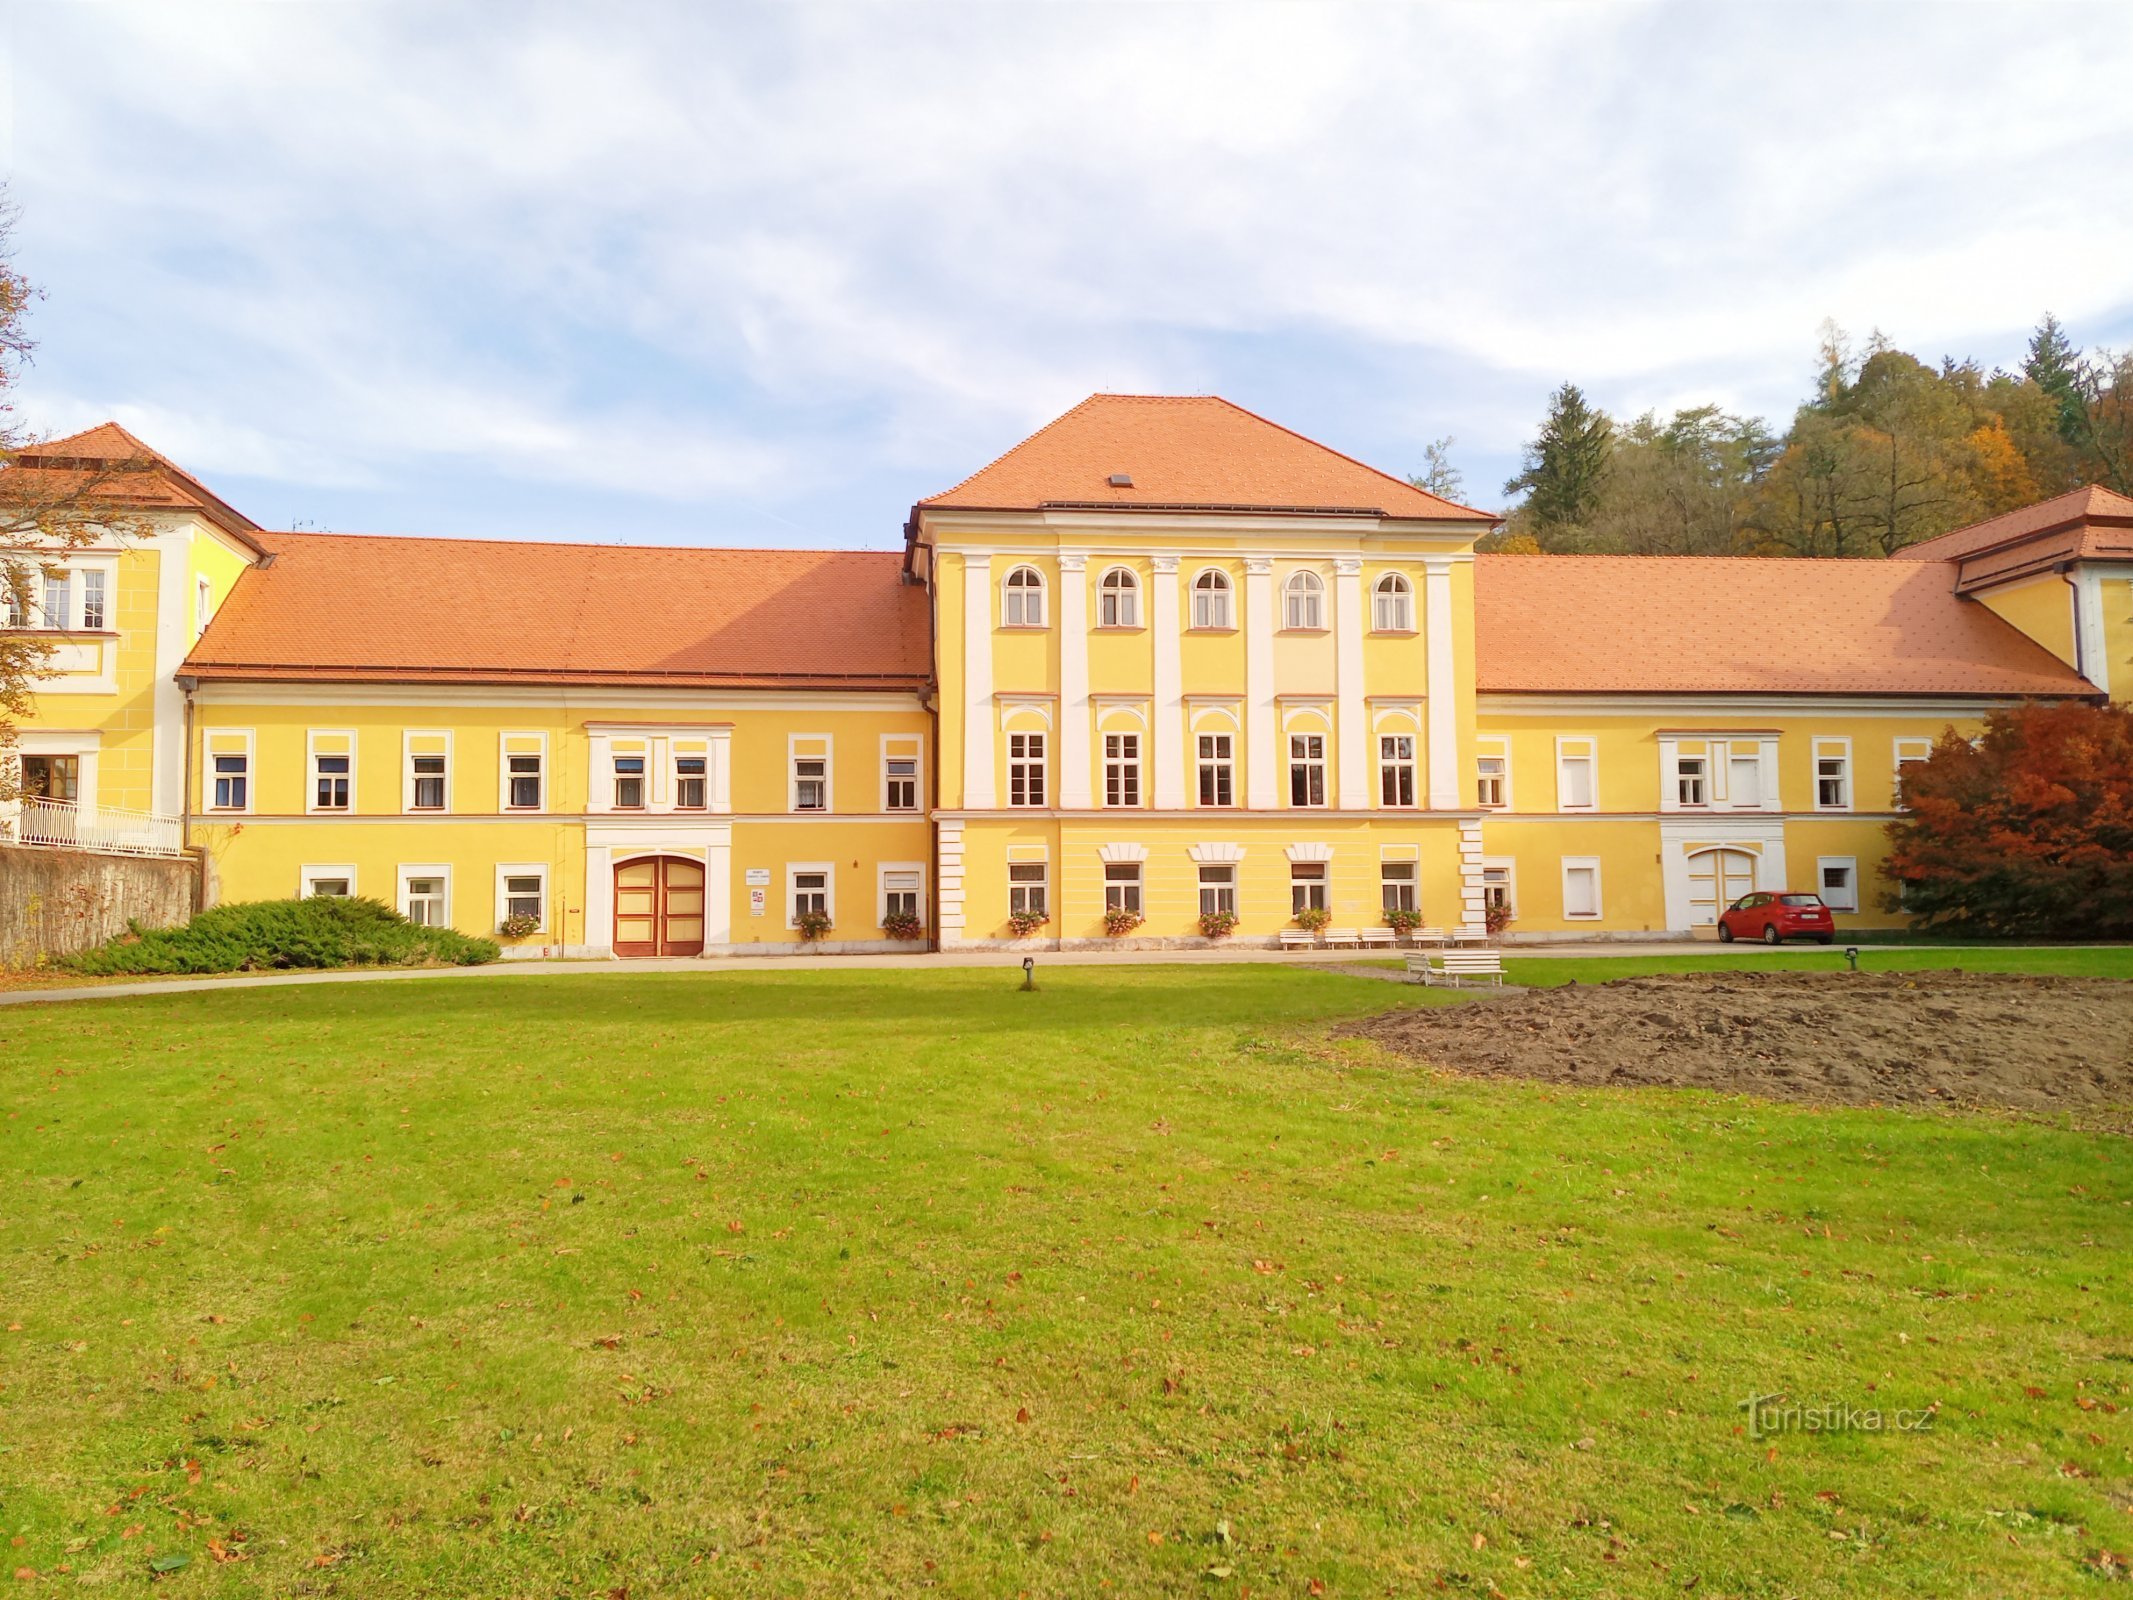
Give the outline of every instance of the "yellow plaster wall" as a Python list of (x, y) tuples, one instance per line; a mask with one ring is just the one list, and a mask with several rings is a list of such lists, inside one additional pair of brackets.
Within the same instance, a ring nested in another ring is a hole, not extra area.
[(1980, 594), (1975, 597), (1991, 611), (2042, 645), (2067, 665), (2076, 665), (2073, 589), (2059, 574), (2048, 575)]

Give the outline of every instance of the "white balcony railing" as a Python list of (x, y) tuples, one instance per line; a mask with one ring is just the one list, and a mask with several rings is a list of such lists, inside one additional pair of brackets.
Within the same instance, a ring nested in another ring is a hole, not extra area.
[(34, 797), (0, 804), (0, 842), (142, 856), (175, 857), (183, 855), (183, 826), (179, 817)]

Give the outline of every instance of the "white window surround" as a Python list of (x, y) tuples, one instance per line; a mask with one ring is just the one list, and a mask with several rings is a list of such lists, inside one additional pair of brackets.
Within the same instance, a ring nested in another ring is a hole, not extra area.
[(1198, 865), (1239, 864), (1246, 858), (1246, 849), (1242, 845), (1226, 842), (1212, 842), (1190, 846), (1187, 852), (1189, 858)]
[(540, 883), (540, 927), (536, 932), (546, 932), (555, 926), (553, 914), (554, 910), (549, 891), (549, 866), (544, 863), (498, 863), (494, 870), (494, 921), (491, 928), (499, 927), (509, 914), (507, 884), (510, 878), (537, 878)]
[(1131, 842), (1117, 842), (1103, 845), (1098, 850), (1099, 859), (1106, 864), (1145, 863), (1148, 858), (1147, 848), (1142, 844)]
[(1301, 569), (1290, 574), (1283, 584), (1282, 626), (1284, 631), (1320, 632), (1326, 629), (1325, 609), (1326, 601), (1324, 579), (1311, 569)]
[(400, 863), (396, 869), (396, 908), (404, 917), (409, 914), (410, 880), (423, 879), (440, 880), (442, 888), (442, 905), (437, 926), (452, 927), (453, 907), (452, 867), (448, 864), (432, 863)]
[(1225, 570), (1208, 566), (1195, 573), (1190, 586), (1191, 602), (1190, 629), (1206, 631), (1235, 631), (1235, 582)]
[[(452, 812), (452, 790), (455, 777), (454, 736), (450, 730), (410, 730), (403, 730), (402, 776), (403, 780), (402, 808), (404, 813), (444, 815)], [(415, 757), (419, 756), (443, 757), (443, 804), (439, 807), (417, 807), (415, 803), (416, 789)]]
[(1558, 736), (1555, 741), (1557, 776), (1557, 807), (1559, 811), (1589, 811), (1598, 809), (1597, 740), (1590, 736)]
[[(1825, 856), (1817, 858), (1817, 890), (1832, 910), (1856, 913), (1859, 909), (1860, 882), (1857, 858), (1850, 856)], [(1834, 868), (1846, 874), (1841, 899), (1832, 894), (1829, 884), (1829, 875)]]
[[(919, 734), (883, 734), (880, 739), (882, 810), (923, 814), (927, 807), (924, 737)], [(915, 803), (910, 807), (892, 807), (890, 803), (891, 782), (889, 764), (892, 760), (897, 761), (910, 760), (913, 764), (910, 780)]]
[[(55, 618), (45, 614), (45, 579), (41, 568), (52, 552), (11, 549), (0, 551), (0, 559), (20, 560), (28, 569), (27, 591), (21, 620), (9, 621), (5, 614), (6, 594), (0, 592), (0, 626), (68, 632), (115, 633), (119, 555), (94, 550), (68, 554), (60, 571), (65, 584), (64, 614)], [(100, 628), (89, 627), (85, 618), (90, 573), (102, 576), (104, 621)], [(0, 591), (5, 591), (4, 579), (0, 579)]]
[(1027, 910), (1049, 915), (1053, 909), (1051, 900), (1049, 862), (1042, 859), (1010, 860), (1007, 864), (1008, 892), (1008, 915)]
[(1330, 863), (1334, 856), (1333, 848), (1328, 844), (1320, 842), (1303, 842), (1286, 847), (1284, 854), (1291, 863), (1311, 862), (1320, 863)]
[(801, 874), (821, 874), (823, 881), (819, 891), (822, 895), (825, 913), (834, 926), (836, 919), (836, 875), (834, 862), (787, 862), (785, 866), (785, 902), (787, 928), (797, 927), (797, 897), (800, 891), (799, 878)]
[[(1658, 740), (1660, 767), (1659, 810), (1664, 813), (1709, 814), (1772, 812), (1779, 810), (1778, 737), (1775, 733), (1662, 734)], [(1683, 763), (1701, 763), (1700, 773), (1683, 767)]]
[(1097, 624), (1098, 628), (1133, 629), (1142, 627), (1140, 584), (1138, 576), (1129, 568), (1122, 566), (1111, 566), (1102, 573), (1097, 586)]
[[(1476, 803), (1481, 809), (1507, 811), (1512, 809), (1510, 742), (1508, 738), (1483, 736), (1476, 740)], [(1495, 794), (1494, 800), (1482, 799), (1482, 785), (1487, 778), (1493, 778)], [(1492, 768), (1485, 764), (1491, 762), (1497, 764)]]
[(891, 888), (890, 879), (894, 877), (914, 879), (917, 898), (917, 911), (922, 920), (927, 920), (926, 867), (923, 862), (908, 861), (904, 862), (880, 862), (877, 867), (877, 927), (888, 913), (887, 898)]
[(1372, 631), (1378, 633), (1410, 634), (1415, 632), (1414, 595), (1412, 583), (1400, 573), (1384, 573), (1372, 584)]
[[(499, 771), (498, 811), (532, 815), (546, 812), (549, 808), (550, 781), (549, 738), (545, 731), (525, 730), (505, 730), (499, 733), (498, 755)], [(538, 787), (539, 802), (533, 806), (514, 806), (511, 802), (512, 783), (511, 760), (513, 756), (534, 756), (539, 760)]]
[[(788, 808), (790, 812), (811, 815), (829, 815), (835, 812), (834, 741), (831, 735), (824, 733), (795, 733), (787, 736)], [(800, 791), (801, 780), (798, 764), (802, 760), (822, 762), (820, 807), (802, 807)]]
[(1926, 736), (1896, 737), (1892, 743), (1891, 807), (1901, 811), (1900, 781), (1904, 767), (1914, 762), (1923, 762), (1930, 758), (1934, 741)]
[(354, 864), (305, 864), (300, 867), (297, 894), (299, 898), (311, 898), (315, 892), (313, 885), (321, 881), (345, 881), (350, 898), (360, 894)]
[[(310, 729), (306, 736), (305, 809), (308, 814), (347, 816), (357, 814), (359, 767), (357, 733), (353, 730)], [(346, 758), (349, 802), (347, 807), (321, 807), (318, 803), (319, 770), (318, 761), (321, 755)], [(322, 741), (333, 747), (321, 749)], [(340, 748), (339, 741), (345, 741), (345, 748)]]
[(1480, 862), (1484, 899), (1494, 884), (1495, 875), (1499, 875), (1509, 913), (1515, 919), (1518, 913), (1517, 862), (1515, 857), (1492, 857), (1484, 856)]
[[(1815, 811), (1831, 813), (1848, 813), (1854, 809), (1855, 790), (1851, 738), (1846, 737), (1816, 737), (1811, 740), (1812, 782), (1811, 794)], [(1836, 803), (1824, 804), (1824, 781), (1834, 781), (1841, 786), (1841, 799)], [(1838, 763), (1836, 770), (1825, 779), (1824, 762)]]
[(1602, 895), (1601, 864), (1599, 857), (1561, 857), (1564, 916), (1566, 920), (1599, 920), (1604, 916)]
[(195, 605), (195, 623), (194, 632), (196, 637), (205, 631), (213, 615), (213, 604), (212, 587), (209, 579), (204, 575), (196, 577)]
[(1008, 568), (1001, 578), (1000, 623), (1001, 628), (1041, 628), (1047, 626), (1047, 600), (1045, 579), (1035, 566), (1021, 563)]
[[(257, 795), (256, 735), (252, 728), (202, 728), (200, 748), (200, 811), (207, 815), (244, 815), (254, 812)], [(219, 806), (215, 805), (216, 783), (215, 759), (219, 756), (241, 756), (245, 764), (245, 804), (238, 806)]]

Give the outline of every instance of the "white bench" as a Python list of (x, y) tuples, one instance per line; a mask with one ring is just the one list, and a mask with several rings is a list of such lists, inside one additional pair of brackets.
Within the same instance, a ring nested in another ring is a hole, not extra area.
[(1500, 953), (1494, 950), (1459, 950), (1455, 949), (1436, 954), (1412, 954), (1406, 959), (1411, 979), (1430, 985), (1458, 987), (1489, 985), (1501, 986), (1504, 976)]
[(1424, 926), (1411, 930), (1407, 937), (1412, 948), (1441, 947), (1449, 943), (1449, 936), (1443, 927)]
[(1278, 940), (1279, 948), (1285, 951), (1299, 949), (1309, 950), (1316, 947), (1316, 936), (1307, 930), (1297, 929), (1286, 929), (1278, 931)]
[(1395, 931), (1389, 927), (1378, 926), (1361, 930), (1360, 937), (1361, 946), (1366, 949), (1375, 948), (1392, 949), (1395, 945)]
[(1361, 938), (1359, 931), (1355, 929), (1328, 929), (1322, 935), (1326, 948), (1346, 947), (1351, 948), (1360, 948)]

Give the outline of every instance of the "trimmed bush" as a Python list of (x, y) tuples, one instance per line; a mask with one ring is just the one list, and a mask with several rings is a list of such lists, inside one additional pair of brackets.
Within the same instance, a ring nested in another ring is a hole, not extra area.
[(84, 975), (183, 974), (370, 966), (479, 965), (499, 959), (502, 950), (494, 940), (467, 936), (452, 929), (417, 925), (375, 900), (323, 896), (306, 899), (234, 903), (206, 910), (182, 928), (144, 930), (135, 925), (130, 933), (56, 963)]

